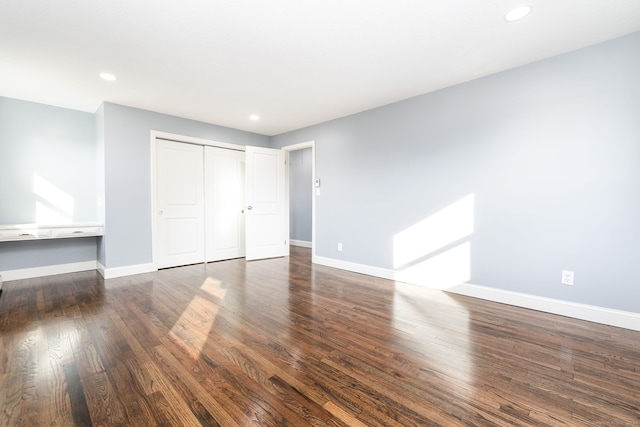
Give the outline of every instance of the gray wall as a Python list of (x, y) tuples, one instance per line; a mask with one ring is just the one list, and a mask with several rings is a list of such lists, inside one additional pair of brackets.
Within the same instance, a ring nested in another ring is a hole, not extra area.
[[(150, 129), (245, 145), (280, 147), (310, 140), (316, 140), (316, 176), (322, 180), (322, 195), (316, 198), (317, 255), (387, 269), (394, 267), (394, 236), (472, 193), (474, 232), (433, 249), (425, 239), (414, 239), (422, 262), (465, 243), (470, 243), (470, 283), (640, 313), (640, 273), (636, 267), (640, 254), (640, 83), (640, 32), (618, 39), (426, 95), (279, 136), (268, 137), (107, 103), (94, 115), (0, 97), (0, 223), (33, 221), (32, 175), (37, 171), (75, 197), (74, 221), (91, 221), (104, 218), (106, 236), (99, 240), (98, 258), (107, 268), (151, 263), (151, 234)], [(96, 255), (94, 239), (0, 244), (0, 270), (89, 260)], [(559, 285), (561, 269), (575, 270), (575, 286)], [(343, 242), (343, 252), (336, 251), (336, 242)]]
[[(0, 97), (0, 191), (0, 224), (11, 224), (34, 223), (43, 217), (41, 210), (39, 219), (36, 212), (38, 203), (46, 211), (60, 215), (70, 222), (97, 221), (96, 201), (96, 152), (94, 119), (92, 114), (30, 102)], [(36, 176), (46, 184), (44, 191), (37, 194), (34, 187), (34, 180)], [(68, 209), (67, 198), (73, 202), (72, 210)], [(46, 186), (57, 189), (53, 192), (47, 190)], [(57, 191), (66, 194), (62, 198), (58, 196)]]
[[(394, 236), (466, 196), (474, 194), (473, 233), (433, 250), (427, 241), (415, 240), (416, 246), (426, 251), (418, 261), (426, 260), (463, 243), (470, 243), (470, 283), (524, 293), (640, 313), (640, 197), (640, 32), (628, 36), (422, 96), (271, 138), (274, 148), (310, 140), (316, 140), (316, 176), (322, 180), (322, 195), (316, 198), (316, 255), (393, 270)], [(575, 271), (575, 286), (564, 286), (559, 283), (562, 269)], [(343, 242), (344, 252), (336, 251), (337, 242)]]
[(306, 148), (301, 150), (291, 151), (289, 159), (290, 184), (289, 188), (290, 200), (290, 239), (311, 242), (312, 238), (312, 199), (313, 195), (312, 178), (312, 148)]
[(241, 145), (269, 146), (269, 137), (204, 123), (109, 103), (104, 103), (105, 216), (105, 235), (101, 240), (99, 251), (101, 263), (108, 268), (120, 267), (152, 263), (151, 194), (150, 130), (154, 130)]
[[(54, 222), (90, 222), (99, 220), (96, 205), (97, 194), (95, 129), (93, 114), (46, 105), (0, 97), (0, 225), (50, 222), (51, 215), (60, 217)], [(0, 243), (0, 271), (96, 260), (96, 238), (77, 239)], [(34, 184), (36, 179), (45, 185), (35, 188)]]
[(155, 130), (242, 145), (269, 146), (269, 137), (109, 103), (104, 104), (93, 114), (23, 101), (0, 97), (0, 224), (31, 223), (36, 221), (36, 201), (55, 209), (48, 201), (34, 193), (33, 175), (37, 174), (73, 198), (74, 212), (69, 219), (75, 222), (104, 222), (106, 235), (98, 239), (92, 238), (23, 242), (0, 242), (0, 271), (97, 260), (107, 268), (144, 264), (152, 262), (151, 212), (150, 131)]
[[(96, 133), (95, 137), (97, 150), (96, 153), (97, 194), (96, 203), (99, 223), (104, 224), (105, 210), (105, 161), (104, 157), (105, 153), (104, 130), (104, 103), (99, 107), (94, 116)], [(105, 258), (103, 237), (98, 237), (97, 254), (96, 260), (104, 266), (106, 263)]]
[(0, 272), (8, 270), (26, 269), (31, 268), (92, 261), (96, 260), (96, 237), (83, 237), (85, 238), (61, 239), (56, 239), (36, 241), (13, 241), (0, 243)]

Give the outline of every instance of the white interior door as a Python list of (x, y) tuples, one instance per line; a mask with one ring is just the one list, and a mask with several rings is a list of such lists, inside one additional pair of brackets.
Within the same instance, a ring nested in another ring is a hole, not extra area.
[(157, 139), (156, 152), (156, 223), (156, 262), (158, 268), (163, 268), (205, 262), (204, 234), (204, 192), (203, 147), (195, 145)]
[(245, 190), (245, 153), (240, 151), (215, 147), (205, 146), (205, 204), (206, 256), (207, 262), (243, 257), (245, 256), (244, 194)]
[(285, 154), (283, 150), (246, 146), (246, 178), (245, 183), (246, 211), (246, 259), (251, 260), (283, 256), (287, 256), (289, 251), (288, 238), (289, 233), (288, 212), (286, 212), (285, 187)]

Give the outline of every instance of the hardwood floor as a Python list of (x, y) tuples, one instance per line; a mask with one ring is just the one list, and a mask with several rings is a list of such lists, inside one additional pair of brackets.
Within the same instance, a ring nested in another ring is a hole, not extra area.
[(0, 302), (0, 426), (199, 426), (397, 426), (525, 426), (640, 426), (640, 333), (430, 290), (320, 266), (311, 266), (309, 250), (292, 247), (292, 257), (252, 262), (237, 260), (178, 268), (105, 281), (93, 271), (5, 283)]

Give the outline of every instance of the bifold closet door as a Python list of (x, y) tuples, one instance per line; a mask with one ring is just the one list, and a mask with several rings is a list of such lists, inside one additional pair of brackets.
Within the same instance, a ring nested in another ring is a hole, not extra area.
[(205, 150), (205, 219), (206, 241), (206, 258), (207, 262), (243, 257), (245, 256), (245, 238), (244, 205), (245, 153), (241, 151), (207, 146)]
[(164, 140), (157, 140), (156, 151), (156, 172), (155, 177), (156, 193), (155, 238), (157, 242), (155, 246), (156, 253), (155, 257), (158, 268), (163, 268), (204, 262), (205, 258), (204, 229), (204, 152), (202, 146), (187, 144)]

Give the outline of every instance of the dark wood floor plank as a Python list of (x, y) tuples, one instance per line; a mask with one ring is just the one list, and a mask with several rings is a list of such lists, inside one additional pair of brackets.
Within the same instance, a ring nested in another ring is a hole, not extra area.
[[(108, 309), (111, 320), (118, 329), (136, 357), (126, 359), (126, 366), (143, 393), (166, 404), (160, 406), (161, 415), (154, 413), (156, 420), (166, 418), (174, 425), (197, 425), (198, 417), (192, 412), (183, 397), (175, 389), (171, 383), (154, 362), (150, 352), (154, 351), (151, 346), (145, 349), (125, 322), (118, 315), (114, 310)], [(151, 405), (151, 409), (155, 409), (156, 405)], [(167, 411), (167, 407), (174, 409)]]
[(103, 365), (110, 392), (109, 397), (118, 401), (125, 413), (125, 420), (132, 424), (139, 425), (154, 425), (157, 420), (156, 413), (135, 374), (136, 369), (131, 369), (127, 362), (133, 360), (135, 356), (116, 327), (109, 319), (98, 327), (89, 324), (89, 329), (96, 349)]
[(48, 420), (53, 419), (47, 415), (51, 410), (50, 406), (46, 403), (48, 396), (42, 391), (47, 387), (42, 387), (44, 379), (41, 373), (48, 373), (47, 366), (49, 362), (47, 347), (46, 333), (41, 326), (31, 332), (33, 337), (32, 341), (33, 345), (28, 348), (27, 359), (25, 366), (25, 371), (22, 396), (22, 414), (21, 425), (31, 425), (35, 426), (46, 425)]
[[(329, 412), (325, 410), (326, 414), (316, 411), (316, 407), (323, 407), (331, 399), (330, 395), (326, 394), (320, 386), (314, 382), (312, 378), (306, 377), (302, 379), (297, 376), (295, 372), (288, 371), (275, 364), (273, 360), (266, 355), (259, 354), (254, 347), (241, 343), (237, 343), (237, 351), (242, 352), (245, 356), (250, 358), (262, 367), (262, 369), (271, 375), (267, 379), (267, 388), (271, 390), (275, 395), (280, 395), (289, 391), (289, 397), (297, 401), (301, 398), (309, 402), (304, 409), (299, 408), (296, 404), (286, 399), (282, 400), (295, 411), (307, 413), (311, 414), (310, 422), (312, 425), (316, 418), (320, 418), (324, 423), (325, 417)], [(336, 419), (329, 417), (325, 421), (339, 425), (341, 424)]]
[[(221, 426), (231, 426), (229, 427), (244, 425), (237, 421), (243, 418), (243, 414), (235, 408), (233, 402), (218, 393), (216, 389), (209, 384), (206, 380), (207, 375), (200, 375), (202, 365), (192, 366), (178, 359), (166, 349), (167, 346), (160, 345), (155, 350), (155, 360), (159, 367), (166, 370), (168, 377), (173, 379), (173, 383), (182, 390), (183, 395), (186, 396), (188, 402), (198, 400)], [(194, 375), (194, 370), (198, 373)]]
[(106, 280), (93, 271), (6, 282), (0, 295), (0, 426), (70, 425), (239, 426), (253, 425), (293, 426), (557, 426), (640, 425), (640, 333), (413, 286), (311, 264), (309, 249), (292, 247), (292, 257), (251, 262), (241, 259), (169, 269), (152, 273)]
[(79, 373), (75, 364), (69, 364), (64, 367), (65, 379), (71, 407), (71, 414), (75, 425), (84, 426), (88, 427), (93, 425), (91, 419), (87, 403), (84, 394), (82, 384), (80, 380)]
[(11, 356), (11, 364), (3, 379), (0, 390), (0, 402), (2, 411), (0, 413), (0, 425), (21, 425), (21, 420), (23, 416), (21, 412), (22, 399), (25, 394), (25, 383), (27, 386), (26, 392), (31, 396), (36, 392), (35, 387), (29, 391), (29, 382), (34, 380), (29, 376), (34, 374), (32, 368), (34, 356), (37, 354), (31, 350), (36, 346), (38, 329), (22, 333), (18, 332)]

